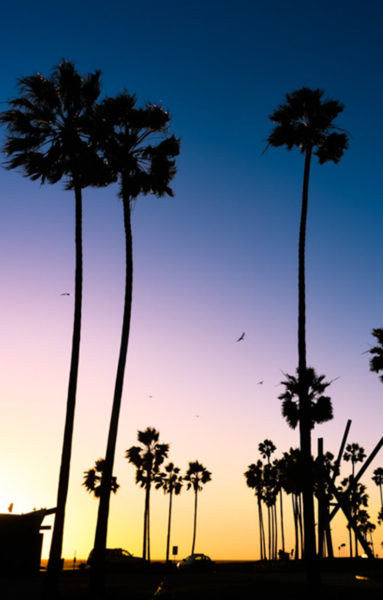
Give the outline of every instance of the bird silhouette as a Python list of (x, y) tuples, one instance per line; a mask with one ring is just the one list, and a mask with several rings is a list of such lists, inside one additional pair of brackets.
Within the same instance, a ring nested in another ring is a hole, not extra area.
[(59, 294), (62, 296), (71, 296), (71, 294), (67, 292)]
[(243, 340), (245, 336), (245, 332), (244, 331), (236, 341), (237, 342), (241, 341)]
[(260, 385), (264, 383), (264, 381), (262, 380), (260, 381), (259, 382), (258, 380), (257, 385)]

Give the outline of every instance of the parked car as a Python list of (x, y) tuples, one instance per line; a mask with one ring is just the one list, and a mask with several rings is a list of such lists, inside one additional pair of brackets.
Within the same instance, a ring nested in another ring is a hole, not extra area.
[(177, 564), (177, 568), (182, 571), (209, 571), (213, 570), (215, 566), (215, 562), (209, 557), (201, 553), (195, 553), (185, 558)]
[[(115, 568), (123, 569), (128, 568), (134, 568), (143, 565), (143, 559), (138, 557), (133, 556), (131, 553), (124, 549), (120, 548), (113, 548), (111, 549), (105, 549), (105, 562), (108, 567)], [(87, 560), (87, 564), (91, 566), (93, 561), (93, 550), (91, 550)]]

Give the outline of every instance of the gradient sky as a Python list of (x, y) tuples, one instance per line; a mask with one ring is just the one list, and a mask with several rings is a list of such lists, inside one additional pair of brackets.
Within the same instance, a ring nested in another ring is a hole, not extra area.
[[(357, 441), (370, 453), (382, 435), (382, 383), (369, 370), (369, 356), (361, 353), (372, 345), (371, 328), (382, 327), (383, 210), (381, 177), (382, 99), (383, 95), (381, 26), (383, 11), (380, 1), (296, 1), (194, 0), (132, 1), (68, 0), (65, 5), (21, 0), (3, 8), (0, 23), (1, 107), (16, 94), (16, 79), (39, 71), (46, 75), (63, 58), (74, 61), (81, 74), (101, 68), (104, 96), (126, 89), (137, 94), (138, 103), (161, 103), (172, 115), (172, 130), (182, 141), (173, 198), (139, 198), (133, 212), (134, 294), (131, 334), (115, 464), (121, 488), (111, 503), (108, 545), (141, 553), (144, 494), (134, 483), (134, 470), (124, 458), (125, 450), (136, 442), (136, 431), (153, 425), (170, 445), (170, 458), (184, 471), (191, 460), (200, 460), (213, 474), (201, 496), (196, 549), (218, 559), (252, 559), (258, 557), (256, 502), (242, 474), (258, 457), (258, 442), (271, 437), (279, 455), (298, 443), (298, 432), (289, 429), (282, 417), (278, 397), (283, 372), (293, 373), (297, 363), (297, 245), (303, 160), (299, 152), (272, 148), (263, 153), (271, 126), (268, 116), (284, 99), (284, 94), (303, 86), (319, 88), (346, 105), (337, 122), (351, 133), (350, 147), (338, 165), (313, 163), (310, 187), (307, 250), (307, 362), (330, 379), (340, 377), (331, 387), (335, 420), (314, 429), (313, 442), (323, 435), (325, 448), (336, 454), (348, 418), (353, 419), (349, 441)], [(1, 359), (0, 512), (12, 502), (16, 513), (55, 505), (71, 345), (73, 298), (59, 294), (74, 291), (74, 198), (61, 184), (41, 186), (5, 169), (0, 171), (2, 207), (0, 242), (0, 345)], [(82, 341), (73, 455), (63, 555), (86, 557), (93, 543), (97, 503), (81, 486), (83, 472), (104, 454), (116, 369), (123, 301), (123, 210), (114, 188), (84, 191), (84, 296)], [(173, 541), (182, 557), (191, 552), (193, 493), (184, 491), (174, 504)], [(167, 499), (158, 491), (152, 497), (152, 557), (165, 558)], [(334, 547), (348, 540), (341, 515), (334, 524)], [(371, 485), (370, 512), (374, 521), (378, 510), (378, 489)], [(367, 484), (374, 468), (383, 464), (382, 452), (363, 478)], [(383, 538), (382, 528), (374, 536), (377, 551)], [(44, 541), (44, 556), (49, 551), (50, 533)], [(294, 546), (291, 526), (287, 548)], [(245, 329), (245, 341), (234, 343)]]

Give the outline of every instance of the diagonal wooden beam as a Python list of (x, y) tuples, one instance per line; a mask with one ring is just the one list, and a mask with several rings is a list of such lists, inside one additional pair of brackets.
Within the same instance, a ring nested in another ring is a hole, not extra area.
[[(383, 445), (383, 436), (376, 446), (353, 479), (353, 484), (357, 483), (371, 463)], [(329, 514), (329, 520), (330, 522), (338, 511), (340, 507), (339, 502), (338, 505), (334, 507), (333, 511)], [(345, 492), (350, 491), (350, 484)]]
[(339, 451), (338, 456), (334, 465), (334, 470), (332, 480), (335, 481), (336, 477), (337, 477), (341, 460), (347, 439), (350, 428), (352, 421), (349, 419), (347, 422), (346, 427), (344, 433)]

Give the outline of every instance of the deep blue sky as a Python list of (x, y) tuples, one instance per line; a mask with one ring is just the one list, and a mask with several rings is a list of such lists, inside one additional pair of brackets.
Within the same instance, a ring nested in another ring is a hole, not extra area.
[[(351, 438), (371, 450), (381, 435), (382, 385), (368, 370), (368, 356), (360, 354), (372, 343), (371, 328), (383, 326), (382, 157), (382, 4), (377, 1), (218, 1), (106, 2), (84, 0), (64, 3), (17, 1), (3, 8), (0, 23), (0, 106), (15, 95), (17, 78), (39, 71), (45, 75), (63, 58), (74, 61), (81, 74), (101, 68), (104, 95), (112, 95), (125, 88), (143, 102), (162, 103), (172, 115), (172, 131), (182, 139), (173, 199), (139, 199), (133, 218), (135, 263), (134, 305), (119, 453), (135, 441), (135, 429), (153, 425), (175, 446), (175, 462), (200, 459), (215, 473), (217, 497), (222, 489), (256, 459), (256, 446), (266, 437), (273, 439), (281, 452), (298, 439), (282, 420), (278, 396), (282, 370), (293, 373), (297, 361), (296, 340), (297, 287), (296, 276), (297, 242), (303, 160), (299, 152), (272, 148), (263, 153), (271, 126), (268, 116), (284, 99), (285, 93), (303, 86), (324, 89), (327, 96), (343, 102), (346, 108), (336, 122), (350, 132), (350, 147), (339, 164), (312, 165), (307, 250), (308, 362), (330, 378), (341, 377), (332, 386), (335, 420), (313, 434), (324, 435), (326, 447), (336, 452), (347, 418), (353, 419)], [(1, 398), (6, 402), (5, 428), (12, 433), (21, 413), (26, 416), (22, 433), (0, 436), (0, 457), (19, 456), (9, 474), (27, 487), (20, 490), (35, 505), (54, 504), (70, 343), (72, 306), (58, 295), (73, 288), (73, 197), (59, 185), (42, 187), (4, 169), (0, 173), (2, 203), (0, 241)], [(113, 189), (84, 192), (84, 324), (73, 476), (73, 506), (90, 501), (79, 487), (81, 475), (103, 451), (113, 383), (122, 304), (123, 244), (120, 203)], [(34, 465), (49, 454), (53, 474), (48, 487), (33, 473)], [(244, 549), (240, 542), (235, 557), (251, 556), (252, 548)], [(49, 424), (40, 444), (35, 441), (42, 422)], [(205, 416), (190, 436), (195, 412)], [(76, 533), (68, 533), (67, 549), (72, 552)], [(242, 346), (233, 342), (244, 329), (247, 335)], [(3, 511), (13, 498), (4, 495)], [(149, 404), (148, 393), (161, 399)], [(194, 448), (194, 435), (198, 438), (198, 457)], [(233, 539), (234, 532), (226, 531), (226, 539)], [(26, 455), (25, 445), (35, 450)]]

